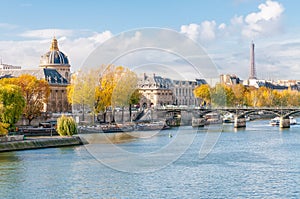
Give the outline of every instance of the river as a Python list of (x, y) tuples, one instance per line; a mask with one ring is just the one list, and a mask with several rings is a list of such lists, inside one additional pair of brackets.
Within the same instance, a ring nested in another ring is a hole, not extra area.
[(281, 130), (277, 127), (269, 126), (266, 120), (247, 122), (247, 128), (236, 130), (230, 124), (223, 127), (219, 125), (205, 127), (201, 130), (194, 130), (190, 127), (183, 127), (157, 132), (140, 132), (139, 137), (111, 135), (109, 142), (104, 143), (94, 138), (95, 143), (83, 146), (32, 150), (0, 153), (0, 198), (123, 198), (300, 198), (300, 125), (293, 126), (289, 129)]

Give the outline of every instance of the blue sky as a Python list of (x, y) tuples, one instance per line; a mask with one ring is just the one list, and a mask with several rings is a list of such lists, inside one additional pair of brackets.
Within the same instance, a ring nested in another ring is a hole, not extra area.
[(90, 1), (56, 1), (20, 0), (11, 0), (9, 1), (1, 1), (0, 24), (0, 55), (5, 63), (30, 67), (38, 66), (40, 56), (49, 49), (51, 39), (54, 34), (58, 38), (60, 49), (68, 55), (71, 61), (74, 71), (79, 69), (88, 55), (104, 41), (122, 32), (138, 28), (148, 27), (169, 28), (189, 37), (199, 43), (205, 50), (216, 65), (220, 73), (234, 73), (244, 78), (248, 77), (249, 55), (249, 46), (252, 39), (256, 43), (256, 59), (257, 73), (261, 78), (278, 79), (300, 79), (300, 38), (299, 15), (297, 10), (300, 6), (299, 0), (227, 0), (223, 1), (217, 0), (202, 1), (196, 0), (182, 1), (160, 0), (142, 1), (138, 0)]

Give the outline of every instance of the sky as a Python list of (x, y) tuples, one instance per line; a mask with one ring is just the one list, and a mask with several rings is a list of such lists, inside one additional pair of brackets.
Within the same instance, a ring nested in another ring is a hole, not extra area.
[[(300, 80), (300, 29), (298, 9), (300, 5), (299, 0), (201, 0), (187, 0), (183, 1), (177, 0), (147, 0), (143, 1), (135, 0), (94, 1), (90, 0), (82, 1), (64, 1), (54, 0), (50, 1), (28, 0), (6, 0), (0, 2), (1, 6), (0, 19), (0, 56), (3, 63), (22, 66), (24, 68), (33, 68), (39, 65), (40, 56), (48, 51), (54, 35), (58, 40), (60, 50), (69, 56), (73, 72), (84, 68), (91, 54), (96, 50), (102, 48), (99, 52), (105, 52), (109, 49), (103, 49), (104, 43), (110, 41), (115, 37), (123, 37), (115, 40), (125, 45), (134, 41), (136, 47), (146, 47), (153, 38), (162, 39), (156, 35), (151, 34), (143, 29), (149, 27), (171, 30), (192, 40), (199, 45), (211, 60), (219, 74), (235, 74), (244, 79), (248, 78), (250, 61), (249, 60), (251, 40), (255, 42), (255, 55), (257, 76), (262, 79), (274, 80), (283, 79), (293, 79)], [(190, 78), (197, 78), (198, 76), (186, 67), (186, 57), (181, 57), (181, 61), (157, 50), (161, 46), (157, 46), (156, 52), (150, 51), (135, 54), (118, 60), (117, 64), (126, 65), (138, 64), (140, 70), (151, 72), (155, 64), (164, 68), (161, 72), (165, 71), (163, 76), (169, 76), (168, 70), (177, 73), (189, 72)], [(177, 40), (173, 40), (172, 47), (174, 54), (181, 48), (188, 48), (176, 36), (171, 33)], [(109, 50), (120, 52), (120, 45), (112, 42)], [(98, 55), (99, 59), (97, 64), (101, 64), (102, 55)], [(154, 70), (159, 74), (159, 66)], [(168, 60), (168, 61), (161, 62), (157, 60)], [(133, 34), (123, 34), (128, 32)]]

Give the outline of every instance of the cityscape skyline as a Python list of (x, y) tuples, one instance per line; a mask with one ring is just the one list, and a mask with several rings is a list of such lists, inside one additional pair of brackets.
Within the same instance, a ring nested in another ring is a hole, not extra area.
[[(300, 64), (299, 60), (300, 46), (298, 35), (300, 28), (297, 22), (297, 1), (291, 1), (232, 0), (224, 2), (214, 1), (202, 3), (197, 1), (179, 2), (160, 2), (156, 1), (148, 2), (129, 1), (99, 2), (73, 3), (61, 2), (59, 7), (53, 5), (45, 6), (45, 3), (32, 0), (30, 1), (16, 1), (2, 2), (2, 8), (0, 26), (0, 56), (4, 63), (26, 67), (38, 67), (40, 56), (47, 47), (54, 34), (59, 41), (61, 50), (67, 53), (71, 60), (74, 71), (80, 69), (85, 60), (92, 51), (104, 41), (125, 31), (143, 27), (157, 27), (171, 29), (189, 37), (200, 44), (215, 64), (220, 74), (236, 74), (246, 80), (249, 76), (249, 46), (253, 40), (256, 45), (255, 52), (256, 74), (258, 78), (271, 79), (300, 79)], [(171, 66), (179, 63), (169, 61), (164, 63)]]

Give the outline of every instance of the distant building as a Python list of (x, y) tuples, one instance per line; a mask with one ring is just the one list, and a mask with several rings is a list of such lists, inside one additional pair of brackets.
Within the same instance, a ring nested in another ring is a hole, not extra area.
[(160, 106), (169, 105), (173, 104), (173, 93), (171, 87), (172, 82), (171, 79), (165, 78), (163, 78), (154, 74), (149, 76), (144, 73), (143, 77), (139, 79), (138, 84), (139, 91), (142, 95), (142, 97), (140, 101), (140, 103), (143, 108), (147, 108), (153, 106)]
[(178, 105), (195, 106), (199, 105), (199, 99), (194, 97), (193, 91), (196, 86), (203, 84), (207, 84), (205, 80), (201, 79), (196, 79), (196, 81), (176, 80), (172, 80), (169, 78), (164, 78), (160, 76), (156, 76), (155, 74), (149, 76), (145, 74), (139, 79), (138, 86), (139, 90), (142, 95), (142, 99), (141, 99), (140, 103), (144, 108), (152, 106)]
[(255, 79), (257, 78), (256, 73), (255, 58), (255, 45), (252, 40), (250, 48), (250, 74), (249, 79)]
[(220, 77), (220, 83), (222, 84), (229, 85), (233, 85), (240, 84), (243, 82), (240, 79), (240, 78), (233, 74), (234, 75), (226, 74), (221, 74)]
[[(199, 84), (200, 86), (200, 81), (193, 81), (177, 80), (173, 80), (172, 91), (173, 89), (174, 99), (174, 105), (178, 105), (195, 106), (199, 105), (199, 98), (195, 98), (193, 91)], [(205, 79), (202, 83), (206, 82)]]
[(44, 79), (49, 82), (50, 90), (50, 94), (47, 105), (45, 103), (45, 112), (59, 113), (66, 112), (71, 112), (73, 107), (68, 103), (67, 98), (67, 94), (66, 89), (69, 84), (70, 74), (70, 67), (68, 58), (60, 51), (59, 51), (57, 42), (56, 38), (53, 38), (51, 46), (49, 51), (41, 57), (40, 67), (36, 69), (24, 70), (19, 67), (8, 65), (3, 65), (6, 67), (0, 69), (0, 78), (18, 77), (23, 74), (27, 74), (35, 76), (38, 79)]
[(3, 64), (2, 61), (2, 59), (0, 65), (0, 70), (20, 70), (21, 68), (21, 66), (15, 66), (7, 64)]
[(264, 87), (269, 88), (271, 89), (280, 91), (288, 89), (290, 87), (283, 85), (281, 85), (275, 82), (265, 80), (249, 79), (249, 80), (244, 82), (244, 86), (254, 87), (257, 88)]

